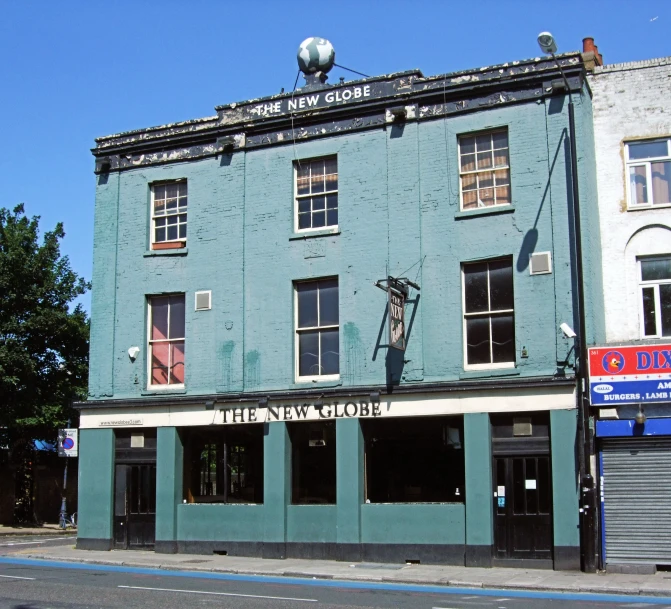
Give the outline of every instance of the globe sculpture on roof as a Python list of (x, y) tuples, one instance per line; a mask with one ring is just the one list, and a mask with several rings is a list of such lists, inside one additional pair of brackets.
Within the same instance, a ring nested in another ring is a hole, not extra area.
[(335, 60), (335, 51), (332, 45), (328, 40), (318, 37), (310, 37), (303, 41), (299, 47), (297, 55), (298, 64), (301, 71), (305, 74), (313, 74), (319, 72), (326, 73), (333, 67)]

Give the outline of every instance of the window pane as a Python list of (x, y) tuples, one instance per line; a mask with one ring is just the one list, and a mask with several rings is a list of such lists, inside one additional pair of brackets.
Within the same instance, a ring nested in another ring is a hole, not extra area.
[(296, 287), (298, 295), (298, 328), (311, 327), (316, 327), (318, 324), (318, 317), (317, 308), (318, 304), (317, 293), (317, 282), (310, 282), (308, 283), (299, 283)]
[(321, 374), (326, 375), (334, 375), (339, 373), (339, 332), (337, 328), (332, 330), (325, 330), (321, 332)]
[(338, 222), (338, 213), (337, 209), (333, 209), (335, 210), (328, 210), (327, 213), (327, 226), (337, 226)]
[(492, 134), (493, 146), (495, 149), (506, 148), (508, 147), (508, 135), (507, 131), (497, 132)]
[(320, 193), (324, 192), (325, 187), (324, 186), (324, 177), (322, 174), (316, 175), (313, 174), (311, 181), (311, 189), (312, 193)]
[(500, 167), (507, 166), (509, 163), (508, 156), (508, 152), (506, 148), (505, 150), (501, 150), (495, 151), (494, 156), (494, 163), (495, 167)]
[(645, 166), (637, 166), (635, 167), (630, 167), (630, 188), (632, 201), (630, 202), (634, 205), (639, 204), (644, 204), (648, 202), (646, 168)]
[(314, 212), (312, 218), (312, 228), (320, 228), (326, 226), (326, 215), (324, 211)]
[(493, 363), (515, 362), (515, 356), (514, 323), (514, 317), (511, 313), (510, 315), (493, 316), (491, 319), (492, 341), (492, 347)]
[(502, 186), (504, 187), (499, 187), (495, 189), (496, 197), (496, 204), (499, 205), (505, 204), (509, 204), (511, 200), (510, 197), (510, 190), (509, 186)]
[(463, 208), (464, 210), (476, 208), (477, 206), (477, 191), (468, 191), (463, 193)]
[(312, 200), (312, 206), (313, 210), (321, 210), (325, 209), (326, 205), (326, 199), (323, 195), (319, 197), (314, 197)]
[(476, 136), (476, 146), (477, 152), (487, 151), (492, 149), (492, 137), (490, 133), (485, 134)]
[(297, 194), (302, 195), (309, 194), (309, 178), (305, 177), (306, 178), (299, 178), (297, 181)]
[(170, 199), (166, 199), (166, 209), (168, 212), (176, 210), (177, 206), (177, 199), (175, 198), (168, 198)]
[(319, 331), (312, 331), (310, 332), (304, 332), (299, 334), (299, 376), (315, 376), (320, 374), (318, 350), (319, 350)]
[(333, 157), (324, 160), (324, 170), (326, 174), (337, 174), (337, 158)]
[(171, 352), (172, 366), (170, 380), (171, 384), (184, 384), (184, 344), (183, 340), (178, 342), (170, 343), (172, 354)]
[(151, 340), (166, 339), (168, 336), (168, 320), (169, 298), (165, 297), (160, 298), (152, 298), (150, 302), (151, 310), (152, 323)]
[(492, 188), (494, 184), (494, 176), (493, 172), (485, 172), (478, 174), (478, 178), (479, 182), (478, 185), (480, 189)]
[(185, 335), (185, 298), (182, 294), (181, 296), (174, 296), (170, 298), (170, 321), (169, 338), (173, 339), (178, 338), (183, 338)]
[(495, 184), (498, 186), (509, 185), (510, 181), (510, 174), (509, 176), (510, 171), (508, 168), (503, 170), (499, 170), (494, 172), (495, 178)]
[(466, 320), (467, 362), (470, 365), (491, 363), (490, 348), (489, 323), (489, 317), (483, 318), (469, 318)]
[(166, 229), (164, 228), (157, 228), (155, 231), (155, 242), (158, 243), (162, 242), (166, 240)]
[(186, 233), (187, 225), (185, 224), (181, 224), (179, 227), (179, 238), (182, 239), (186, 239)]
[(668, 149), (667, 140), (659, 140), (651, 142), (628, 143), (629, 159), (640, 159), (660, 157), (668, 156)]
[(654, 288), (652, 287), (642, 289), (643, 308), (644, 336), (653, 336), (657, 334), (656, 325), (656, 316), (655, 307)]
[(460, 151), (462, 155), (474, 153), (475, 151), (475, 138), (471, 136), (472, 137), (464, 137), (459, 139), (460, 145)]
[(335, 278), (330, 280), (323, 280), (319, 282), (319, 286), (320, 326), (337, 325), (339, 321), (338, 298), (338, 282)]
[(461, 159), (461, 171), (463, 172), (474, 171), (476, 167), (475, 166), (475, 154), (462, 154)]
[(167, 240), (169, 241), (176, 240), (177, 238), (178, 231), (177, 230), (177, 225), (173, 225), (168, 227), (167, 234)]
[(154, 215), (163, 215), (165, 212), (165, 200), (163, 199), (155, 199), (154, 206)]
[(310, 213), (300, 213), (298, 216), (298, 228), (302, 229), (311, 228), (311, 217)]
[(338, 205), (338, 195), (336, 194), (331, 194), (327, 196), (327, 206), (326, 204), (327, 209), (336, 209)]
[(659, 286), (661, 313), (661, 332), (662, 336), (671, 336), (671, 284), (664, 284)]
[(468, 175), (462, 176), (461, 182), (463, 191), (469, 191), (477, 189), (477, 178), (476, 174), (472, 174)]
[(303, 213), (310, 212), (311, 210), (311, 199), (309, 198), (298, 199), (298, 211), (299, 213)]
[(160, 384), (158, 385), (168, 384), (169, 343), (156, 343), (151, 346), (151, 366), (152, 370), (151, 377), (151, 384)]
[(487, 207), (494, 205), (494, 191), (490, 188), (479, 191), (479, 196), (478, 207), (482, 206)]
[(664, 259), (641, 260), (641, 273), (643, 281), (650, 281), (671, 279), (671, 258), (662, 258)]
[(479, 170), (483, 169), (487, 169), (492, 167), (492, 156), (491, 152), (487, 151), (488, 152), (478, 153), (477, 156), (477, 167)]
[(668, 204), (671, 200), (671, 162), (665, 162), (661, 163), (651, 163), (653, 204)]
[(490, 283), (490, 308), (492, 311), (499, 310), (513, 309), (513, 284), (512, 263), (509, 261), (496, 261), (489, 263)]
[(178, 194), (178, 186), (175, 182), (171, 184), (167, 184), (165, 187), (166, 191), (166, 198), (176, 198)]
[(157, 185), (155, 186), (154, 187), (154, 194), (155, 200), (158, 199), (165, 199), (166, 193), (166, 189), (165, 185)]
[(489, 310), (487, 291), (487, 263), (480, 263), (476, 264), (464, 265), (465, 313), (483, 312)]

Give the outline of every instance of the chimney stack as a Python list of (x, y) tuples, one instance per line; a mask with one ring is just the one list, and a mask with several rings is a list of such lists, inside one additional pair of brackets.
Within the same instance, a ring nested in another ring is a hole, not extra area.
[(582, 54), (585, 67), (589, 72), (593, 72), (595, 67), (604, 65), (602, 55), (598, 52), (598, 48), (594, 43), (594, 38), (590, 37), (583, 38), (583, 50)]

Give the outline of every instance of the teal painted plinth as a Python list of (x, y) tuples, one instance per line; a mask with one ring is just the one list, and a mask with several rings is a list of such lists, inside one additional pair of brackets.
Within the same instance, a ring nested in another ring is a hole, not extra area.
[(362, 509), (362, 543), (409, 544), (465, 544), (465, 512), (463, 504), (363, 504)]
[(466, 541), (468, 545), (477, 546), (490, 546), (493, 542), (493, 522), (491, 432), (490, 419), (487, 413), (464, 414), (464, 436), (466, 491)]
[(580, 546), (579, 525), (579, 487), (577, 477), (576, 448), (577, 434), (577, 410), (552, 410), (550, 414), (551, 444), (553, 508), (554, 546), (575, 547)]
[(177, 429), (173, 427), (159, 427), (157, 431), (157, 463), (156, 486), (156, 539), (162, 541), (173, 541), (177, 539), (177, 506), (182, 502), (183, 488), (183, 465), (184, 457), (182, 441)]
[(292, 505), (287, 507), (287, 542), (311, 542), (315, 543), (330, 542), (336, 542), (336, 515), (337, 509), (335, 505)]
[(276, 422), (267, 426), (268, 431), (264, 438), (264, 515), (263, 526), (257, 539), (262, 539), (267, 542), (282, 543), (286, 541), (286, 530), (287, 506), (290, 502), (291, 482), (291, 444), (286, 424), (281, 422)]
[(114, 433), (112, 429), (81, 429), (79, 435), (79, 448), (81, 456), (79, 461), (78, 496), (78, 536), (87, 539), (111, 540), (113, 535), (112, 521), (113, 517), (114, 461)]
[(190, 504), (180, 504), (177, 509), (177, 533), (179, 541), (258, 541), (263, 539), (264, 523), (264, 505)]
[(360, 423), (358, 419), (338, 419), (336, 423), (337, 445), (336, 449), (337, 505), (337, 543), (359, 543), (361, 539), (361, 506), (364, 501), (364, 441)]

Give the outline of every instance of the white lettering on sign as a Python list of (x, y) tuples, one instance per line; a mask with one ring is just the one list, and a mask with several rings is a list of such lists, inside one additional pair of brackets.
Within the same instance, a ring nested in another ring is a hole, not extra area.
[(317, 107), (322, 99), (327, 104), (332, 104), (346, 102), (372, 96), (371, 93), (370, 85), (365, 85), (340, 89), (323, 94), (319, 93), (297, 97), (290, 99), (259, 104), (250, 108), (249, 113), (263, 117), (276, 115), (286, 111), (293, 111), (313, 108)]

